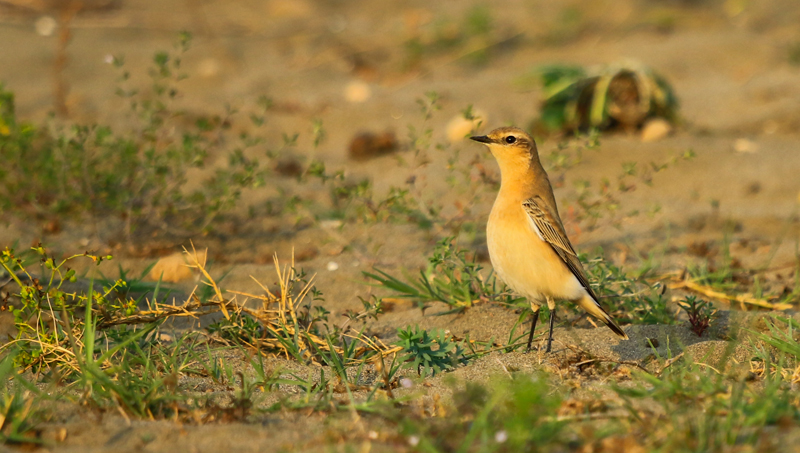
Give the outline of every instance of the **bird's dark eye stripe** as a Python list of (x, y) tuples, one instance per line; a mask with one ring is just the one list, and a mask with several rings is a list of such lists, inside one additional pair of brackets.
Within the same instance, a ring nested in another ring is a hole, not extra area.
[(508, 136), (505, 138), (505, 142), (509, 144), (512, 144), (516, 142), (516, 137), (512, 136)]

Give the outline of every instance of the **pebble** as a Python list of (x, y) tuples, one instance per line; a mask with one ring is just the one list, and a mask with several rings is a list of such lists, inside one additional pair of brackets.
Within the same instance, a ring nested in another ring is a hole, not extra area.
[(750, 154), (758, 152), (758, 145), (751, 140), (744, 138), (740, 138), (735, 141), (733, 146), (735, 151), (739, 153)]
[(36, 33), (42, 36), (47, 37), (52, 36), (55, 31), (57, 27), (57, 22), (53, 17), (49, 16), (42, 16), (35, 21), (34, 26)]
[(473, 118), (472, 120), (465, 118), (463, 114), (460, 114), (450, 120), (447, 125), (446, 130), (448, 140), (453, 143), (460, 142), (488, 123), (488, 115), (482, 110), (474, 108), (472, 114)]
[(651, 118), (645, 122), (642, 128), (641, 135), (641, 142), (651, 142), (658, 141), (669, 135), (672, 131), (672, 125), (666, 120), (662, 118)]
[(352, 103), (362, 103), (366, 101), (370, 98), (372, 93), (369, 85), (362, 81), (352, 81), (345, 87), (344, 96), (346, 101)]

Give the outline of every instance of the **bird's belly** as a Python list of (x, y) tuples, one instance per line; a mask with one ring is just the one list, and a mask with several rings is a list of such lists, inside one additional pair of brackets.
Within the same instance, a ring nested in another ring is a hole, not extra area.
[(513, 290), (520, 295), (538, 303), (543, 303), (547, 297), (563, 300), (576, 300), (583, 296), (584, 290), (579, 282), (559, 257), (548, 244), (541, 240), (532, 228), (527, 228), (526, 223), (516, 222), (516, 228), (504, 222), (502, 230), (496, 227), (499, 222), (493, 222), (491, 218), (487, 227), (487, 243), (491, 261), (497, 275)]

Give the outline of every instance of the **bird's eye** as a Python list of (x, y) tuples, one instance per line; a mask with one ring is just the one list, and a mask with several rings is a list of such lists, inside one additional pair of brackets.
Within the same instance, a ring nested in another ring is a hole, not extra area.
[(509, 144), (512, 144), (516, 142), (516, 137), (512, 136), (508, 136), (505, 138), (505, 142)]

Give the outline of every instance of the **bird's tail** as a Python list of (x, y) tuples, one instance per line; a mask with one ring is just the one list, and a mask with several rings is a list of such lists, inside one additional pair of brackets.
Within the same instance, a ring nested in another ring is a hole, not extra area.
[(628, 337), (627, 334), (618, 326), (614, 320), (592, 297), (587, 294), (585, 294), (582, 298), (578, 300), (578, 304), (591, 315), (597, 318), (604, 323), (616, 334), (627, 341)]

